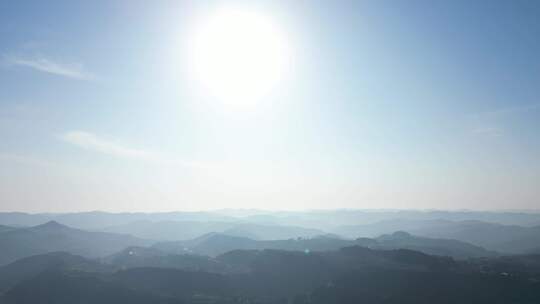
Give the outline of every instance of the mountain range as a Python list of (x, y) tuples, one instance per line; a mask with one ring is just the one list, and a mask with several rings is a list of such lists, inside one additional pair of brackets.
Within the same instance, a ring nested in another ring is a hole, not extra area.
[(528, 212), (500, 212), (450, 211), (382, 210), (378, 211), (358, 210), (320, 210), (299, 212), (275, 212), (256, 210), (219, 210), (207, 212), (130, 213), (85, 212), (81, 213), (51, 214), (0, 213), (0, 233), (41, 224), (52, 221), (80, 229), (118, 234), (128, 234), (138, 238), (161, 242), (170, 241), (186, 241), (214, 232), (262, 241), (269, 240), (284, 240), (292, 238), (311, 238), (321, 235), (332, 235), (337, 238), (354, 240), (361, 237), (376, 238), (384, 234), (391, 234), (397, 231), (405, 231), (415, 236), (442, 239), (451, 239), (469, 243), (481, 247), (506, 254), (526, 254), (540, 252), (540, 213)]
[(415, 235), (434, 238), (453, 239), (474, 244), (492, 250), (510, 254), (523, 254), (537, 252), (540, 246), (540, 226), (529, 226), (505, 225), (497, 223), (491, 223), (475, 220), (460, 221), (438, 220), (415, 220), (394, 219), (379, 222), (367, 225), (343, 226), (333, 232), (338, 234), (351, 237), (354, 236), (374, 236), (391, 233), (397, 230), (403, 230)]
[[(492, 258), (459, 262), (448, 257), (439, 257), (407, 249), (383, 250), (352, 246), (337, 250), (321, 252), (311, 252), (272, 250), (234, 250), (215, 257), (215, 261), (231, 269), (220, 273), (164, 267), (142, 267), (126, 268), (65, 253), (52, 253), (26, 258), (0, 268), (0, 281), (3, 287), (0, 292), (0, 304), (52, 303), (237, 303), (370, 303), (375, 304), (422, 303), (538, 303), (540, 299), (540, 257)], [(524, 261), (535, 262), (526, 275), (520, 272), (519, 267)], [(506, 265), (499, 262), (506, 259)], [(157, 251), (149, 251), (152, 256)]]
[(460, 259), (474, 257), (485, 257), (497, 255), (496, 253), (488, 251), (480, 247), (456, 240), (436, 239), (413, 236), (405, 232), (397, 232), (391, 235), (385, 235), (374, 239), (366, 238), (361, 238), (354, 240), (341, 239), (330, 236), (321, 236), (310, 238), (300, 238), (294, 239), (261, 241), (218, 233), (211, 233), (198, 238), (186, 241), (164, 242), (157, 243), (153, 247), (169, 253), (180, 254), (188, 253), (215, 256), (237, 249), (252, 250), (273, 249), (295, 251), (323, 251), (336, 250), (343, 247), (356, 245), (376, 249), (411, 249), (435, 255), (450, 256)]
[[(126, 248), (135, 246), (144, 247), (153, 246), (153, 248), (168, 254), (195, 254), (211, 256), (216, 256), (232, 250), (241, 249), (251, 250), (274, 249), (297, 251), (322, 251), (335, 250), (343, 247), (358, 245), (378, 249), (396, 249), (401, 248), (417, 250), (425, 253), (452, 257), (460, 259), (475, 257), (495, 256), (494, 252), (460, 241), (419, 237), (403, 232), (371, 239), (365, 238), (360, 238), (353, 240), (340, 238), (334, 235), (322, 235), (311, 237), (300, 237), (277, 240), (256, 240), (246, 237), (227, 234), (228, 230), (223, 233), (212, 232), (189, 240), (160, 242), (154, 240), (138, 238), (130, 235), (106, 232), (87, 231), (66, 226), (53, 221), (36, 226), (21, 228), (11, 228), (0, 233), (0, 246), (4, 249), (0, 254), (0, 265), (33, 255), (57, 251), (61, 251), (92, 258), (104, 258), (120, 252)], [(264, 227), (260, 229), (266, 233), (287, 231), (291, 232), (288, 227)], [(315, 233), (319, 231), (299, 229), (295, 231)], [(248, 228), (255, 227), (254, 234), (260, 226), (251, 224)], [(245, 224), (236, 228), (246, 228)], [(181, 226), (186, 224), (181, 221)]]
[(151, 244), (151, 241), (145, 240), (128, 235), (111, 233), (86, 231), (65, 226), (53, 221), (33, 227), (12, 229), (0, 233), (0, 265), (6, 264), (21, 258), (27, 257), (33, 255), (57, 251), (64, 251), (86, 257), (99, 257), (109, 255), (119, 251), (129, 246), (141, 245), (142, 246)]
[(163, 241), (185, 240), (192, 239), (211, 232), (219, 232), (224, 234), (249, 238), (259, 240), (276, 240), (301, 237), (311, 237), (324, 234), (324, 231), (316, 229), (293, 226), (271, 225), (267, 225), (239, 222), (224, 222), (210, 221), (206, 222), (200, 221), (138, 221), (120, 225), (103, 228), (102, 231), (109, 232), (130, 234), (138, 237)]
[[(278, 223), (253, 223), (242, 220), (231, 221), (230, 215), (217, 215), (229, 218), (209, 221), (186, 220), (142, 220), (84, 230), (51, 221), (33, 226), (3, 225), (0, 231), (0, 304), (52, 303), (56, 304), (81, 303), (291, 303), (295, 304), (350, 303), (396, 304), (401, 303), (540, 303), (540, 254), (519, 254), (530, 251), (536, 246), (537, 227), (508, 225), (467, 220), (459, 221), (442, 219), (420, 220), (402, 219), (382, 221), (361, 225), (341, 225), (330, 234), (325, 230)], [(370, 237), (363, 235), (382, 231), (389, 232)], [(259, 214), (250, 214), (245, 217), (264, 217)], [(490, 248), (505, 248), (499, 253)], [(486, 244), (486, 249), (476, 243)]]

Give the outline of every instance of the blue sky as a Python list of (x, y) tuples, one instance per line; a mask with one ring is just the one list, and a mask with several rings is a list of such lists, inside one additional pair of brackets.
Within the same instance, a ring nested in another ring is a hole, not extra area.
[[(0, 178), (1, 211), (78, 211), (82, 210), (139, 211), (188, 210), (231, 208), (295, 209), (342, 208), (502, 209), (536, 209), (540, 192), (540, 5), (534, 1), (412, 1), (152, 1), (46, 1), (5, 1), (0, 4)], [(214, 9), (232, 7), (262, 15), (280, 28), (293, 51), (286, 77), (254, 107), (240, 109), (228, 106), (194, 85), (189, 67), (189, 37)]]

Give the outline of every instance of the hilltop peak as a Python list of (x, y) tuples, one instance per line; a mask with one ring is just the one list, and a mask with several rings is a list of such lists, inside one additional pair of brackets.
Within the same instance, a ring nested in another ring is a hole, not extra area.
[(59, 223), (56, 221), (52, 220), (43, 224), (33, 227), (35, 229), (49, 229), (47, 230), (54, 229), (69, 229), (69, 227)]

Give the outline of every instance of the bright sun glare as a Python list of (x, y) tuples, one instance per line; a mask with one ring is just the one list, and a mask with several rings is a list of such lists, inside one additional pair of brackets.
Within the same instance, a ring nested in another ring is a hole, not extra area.
[(192, 38), (191, 45), (191, 57), (192, 71), (197, 81), (212, 95), (228, 105), (239, 106), (251, 106), (255, 104), (275, 87), (285, 75), (289, 59), (289, 47), (284, 35), (276, 25), (268, 18), (251, 11), (235, 10), (221, 10), (207, 17), (197, 28)]

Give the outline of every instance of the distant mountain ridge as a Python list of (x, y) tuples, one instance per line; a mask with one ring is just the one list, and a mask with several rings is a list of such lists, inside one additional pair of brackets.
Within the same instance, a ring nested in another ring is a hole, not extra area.
[(415, 236), (403, 231), (397, 231), (392, 234), (382, 235), (376, 238), (377, 243), (371, 246), (371, 248), (382, 249), (396, 249), (398, 248), (414, 250), (434, 255), (450, 256), (459, 259), (464, 259), (478, 257), (491, 257), (499, 255), (496, 252), (487, 250), (482, 247), (465, 242), (452, 239), (434, 238), (430, 238)]
[(93, 232), (76, 229), (60, 224), (54, 221), (51, 221), (44, 224), (32, 227), (14, 229), (0, 233), (0, 265), (6, 264), (15, 260), (33, 255), (57, 251), (63, 251), (87, 257), (98, 257), (108, 255), (130, 246), (137, 245), (149, 245), (153, 242), (126, 235), (101, 232)]
[[(540, 225), (540, 212), (530, 212), (464, 211), (388, 210), (343, 210), (324, 210), (302, 211), (226, 210), (191, 212), (168, 212), (146, 213), (137, 212), (131, 213), (111, 213), (98, 211), (73, 213), (43, 213), (33, 214), (18, 212), (0, 212), (0, 224), (19, 227), (24, 226), (34, 226), (52, 220), (73, 227), (84, 229), (101, 229), (105, 227), (121, 225), (137, 221), (150, 221), (154, 222), (167, 221), (198, 221), (235, 222), (242, 221), (248, 223), (267, 225), (295, 226), (319, 229), (327, 232), (331, 232), (340, 226), (368, 225), (384, 221), (391, 221), (398, 219), (412, 221), (426, 221), (433, 220), (460, 221), (475, 220), (506, 225), (516, 225), (530, 227)], [(408, 230), (402, 227), (393, 230)]]
[(224, 222), (237, 220), (235, 218), (211, 212), (171, 212), (149, 213), (136, 212), (132, 213), (125, 212), (123, 213), (114, 213), (99, 211), (93, 211), (91, 212), (65, 213), (40, 213), (34, 214), (19, 212), (0, 212), (0, 224), (19, 227), (24, 226), (34, 226), (51, 221), (55, 221), (68, 226), (83, 229), (88, 229), (93, 230), (116, 225), (121, 225), (137, 221), (198, 221), (202, 222), (209, 221), (220, 221)]
[(497, 255), (496, 253), (488, 251), (480, 247), (459, 241), (416, 237), (404, 232), (399, 232), (389, 236), (382, 236), (376, 239), (360, 238), (356, 240), (348, 240), (324, 236), (309, 238), (302, 238), (283, 240), (258, 241), (247, 238), (233, 236), (217, 233), (210, 233), (201, 237), (186, 241), (164, 242), (157, 243), (152, 247), (168, 252), (177, 254), (188, 253), (200, 254), (212, 256), (216, 256), (234, 250), (257, 250), (270, 249), (296, 251), (324, 251), (335, 250), (345, 247), (358, 245), (375, 249), (411, 249), (431, 254), (446, 256), (450, 256), (461, 259), (472, 257), (484, 257)]
[(228, 235), (246, 237), (259, 240), (275, 240), (302, 237), (311, 237), (326, 233), (321, 230), (295, 226), (267, 225), (240, 222), (220, 222), (210, 221), (206, 222), (198, 221), (160, 221), (156, 222), (148, 221), (137, 221), (122, 225), (107, 227), (101, 230), (108, 232), (131, 234), (138, 237), (164, 241), (187, 240), (195, 238), (208, 233), (215, 232), (223, 233)]
[[(336, 250), (343, 247), (358, 245), (374, 248), (385, 249), (407, 248), (431, 254), (451, 256), (458, 259), (471, 257), (490, 256), (495, 254), (479, 247), (457, 241), (415, 237), (401, 233), (401, 238), (387, 238), (346, 240), (326, 234), (319, 236), (303, 238), (293, 238), (278, 240), (254, 240), (249, 238), (220, 233), (209, 233), (200, 237), (184, 241), (164, 242), (157, 243), (153, 247), (170, 254), (198, 254), (216, 256), (232, 250), (243, 249), (250, 250), (273, 249), (297, 251), (321, 251)], [(156, 241), (137, 238), (126, 234), (87, 231), (73, 228), (63, 225), (55, 221), (50, 221), (41, 225), (25, 228), (14, 228), (0, 233), (0, 248), (5, 248), (0, 254), (0, 265), (8, 263), (28, 256), (57, 251), (63, 251), (87, 257), (106, 257), (132, 246), (150, 246)], [(262, 233), (268, 236), (272, 233), (291, 233), (296, 236), (296, 232), (315, 233), (320, 231), (299, 228), (251, 225), (242, 224), (238, 226), (236, 232), (253, 228), (254, 233)], [(172, 257), (170, 262), (157, 261), (146, 261), (143, 265), (158, 266), (162, 263), (168, 265), (181, 264), (185, 262)], [(196, 267), (209, 267), (203, 263), (197, 266), (196, 261), (189, 261)]]
[[(279, 248), (298, 250), (305, 244), (294, 244), (288, 239), (311, 239), (321, 235), (333, 234), (335, 239), (342, 236), (356, 242), (333, 241), (336, 245), (322, 245), (322, 240), (304, 247), (327, 248), (336, 249), (339, 243), (343, 245), (358, 244), (357, 237), (366, 237), (377, 240), (377, 245), (371, 240), (364, 239), (362, 245), (395, 248), (399, 246), (406, 248), (417, 249), (431, 254), (448, 255), (458, 258), (469, 256), (475, 257), (496, 251), (507, 254), (522, 254), (540, 252), (540, 226), (531, 225), (540, 222), (540, 214), (532, 213), (448, 211), (381, 211), (339, 210), (292, 212), (259, 212), (252, 210), (248, 212), (179, 212), (157, 213), (120, 213), (92, 212), (61, 214), (0, 213), (0, 239), (0, 243), (20, 234), (19, 239), (28, 237), (33, 227), (19, 228), (33, 222), (43, 223), (48, 219), (57, 219), (49, 222), (64, 225), (72, 222), (77, 229), (89, 229), (103, 233), (124, 234), (125, 238), (130, 238), (129, 234), (144, 241), (117, 242), (129, 246), (147, 245), (155, 241), (165, 242), (179, 240), (186, 242), (205, 234), (213, 232), (260, 241), (274, 241), (278, 243), (267, 243), (262, 247)], [(19, 243), (4, 252), (0, 258), (0, 264), (8, 262), (21, 256), (23, 252), (34, 254), (65, 249), (73, 253), (94, 255), (102, 253), (103, 246), (85, 248), (81, 245), (77, 249), (74, 242), (69, 245), (42, 244), (36, 247), (39, 242), (35, 239), (23, 250)], [(378, 239), (379, 235), (392, 234), (397, 231), (405, 231), (417, 237), (441, 239), (436, 245), (432, 240), (429, 249), (421, 240), (393, 241)], [(484, 252), (478, 248), (469, 247), (450, 241), (444, 243), (442, 239), (462, 241), (488, 250)], [(260, 244), (251, 245), (240, 244), (249, 242), (230, 239), (232, 243), (237, 242), (241, 248), (261, 248)], [(118, 246), (111, 246), (116, 250), (104, 252), (108, 255), (123, 249)], [(47, 227), (43, 226), (39, 229), (41, 234), (46, 232)], [(513, 222), (529, 226), (506, 225)], [(497, 220), (501, 223), (487, 222), (483, 220)], [(12, 256), (5, 261), (2, 256)], [(24, 230), (27, 236), (22, 236)]]
[(535, 226), (527, 227), (484, 222), (476, 220), (459, 221), (437, 220), (421, 221), (397, 219), (375, 223), (369, 225), (347, 226), (343, 226), (335, 232), (347, 236), (358, 235), (368, 236), (392, 233), (397, 230), (403, 230), (418, 236), (446, 239), (453, 239), (473, 244), (487, 249), (509, 254), (520, 254), (533, 253), (540, 243), (540, 226)]

